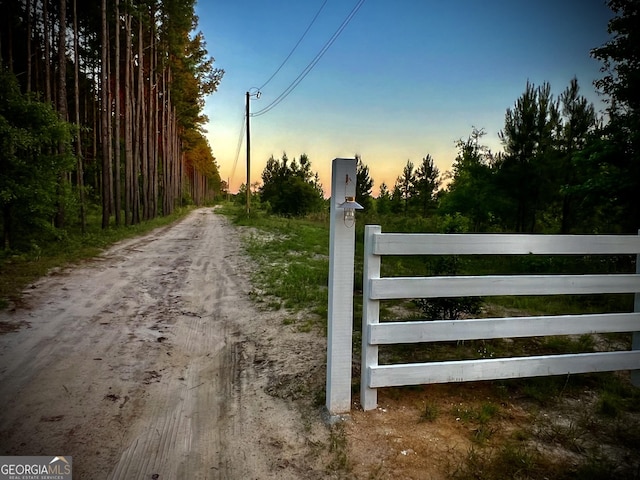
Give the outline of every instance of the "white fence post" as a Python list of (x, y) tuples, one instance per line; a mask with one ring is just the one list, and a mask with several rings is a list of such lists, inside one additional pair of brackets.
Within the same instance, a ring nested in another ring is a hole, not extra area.
[[(632, 333), (632, 350), (640, 350), (640, 332), (638, 331)], [(637, 387), (640, 387), (640, 370), (633, 370), (630, 372), (631, 380), (632, 384)], [(640, 312), (640, 292), (636, 292), (634, 299), (634, 312)], [(636, 257), (636, 274), (640, 274), (640, 253)], [(640, 235), (640, 229), (637, 234)]]
[(362, 326), (362, 355), (361, 378), (361, 387), (360, 389), (361, 405), (364, 410), (371, 410), (377, 406), (377, 390), (369, 387), (369, 367), (374, 367), (378, 366), (378, 346), (369, 344), (369, 333), (372, 325), (379, 323), (379, 300), (375, 300), (371, 299), (370, 291), (371, 285), (370, 279), (375, 278), (380, 278), (381, 257), (373, 254), (373, 239), (375, 234), (381, 233), (381, 227), (378, 225), (367, 225), (365, 228), (365, 245), (363, 275), (363, 303)]
[(352, 332), (353, 328), (353, 293), (355, 242), (355, 229), (353, 223), (345, 222), (343, 209), (337, 207), (349, 196), (355, 197), (356, 175), (356, 160), (337, 158), (332, 162), (332, 179), (330, 215), (330, 248), (328, 294), (327, 372), (326, 379), (326, 407), (330, 414), (349, 412), (351, 405)]

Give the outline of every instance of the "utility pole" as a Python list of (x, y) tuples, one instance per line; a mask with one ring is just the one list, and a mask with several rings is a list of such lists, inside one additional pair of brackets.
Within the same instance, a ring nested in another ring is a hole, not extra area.
[(250, 94), (248, 90), (246, 93), (246, 212), (248, 216), (250, 212), (250, 194), (251, 196), (250, 187)]
[(246, 161), (247, 165), (246, 167), (247, 171), (246, 184), (246, 210), (247, 216), (250, 212), (250, 197), (251, 193), (250, 174), (250, 97), (260, 98), (261, 94), (259, 89), (254, 88), (255, 93), (246, 92), (246, 113), (245, 111), (246, 119)]

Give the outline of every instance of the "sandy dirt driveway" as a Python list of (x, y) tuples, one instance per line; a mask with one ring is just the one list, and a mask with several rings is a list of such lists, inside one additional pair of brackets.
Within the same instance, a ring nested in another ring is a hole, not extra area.
[(308, 377), (311, 364), (316, 375), (323, 368), (324, 338), (287, 330), (276, 314), (258, 310), (250, 300), (249, 262), (241, 253), (239, 232), (211, 208), (197, 209), (179, 222), (139, 238), (119, 243), (92, 261), (47, 275), (25, 291), (21, 305), (0, 314), (5, 333), (0, 336), (0, 450), (3, 455), (73, 455), (74, 479), (304, 479), (327, 478), (326, 457), (328, 430), (317, 415), (309, 420), (283, 391), (298, 377)]

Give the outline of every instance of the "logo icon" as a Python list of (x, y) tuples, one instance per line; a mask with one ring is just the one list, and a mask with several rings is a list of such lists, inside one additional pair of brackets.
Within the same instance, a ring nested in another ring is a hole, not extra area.
[(0, 480), (72, 480), (72, 456), (0, 456)]

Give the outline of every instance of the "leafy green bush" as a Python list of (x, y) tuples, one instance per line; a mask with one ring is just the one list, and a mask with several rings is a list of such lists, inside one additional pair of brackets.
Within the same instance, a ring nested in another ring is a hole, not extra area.
[[(64, 180), (75, 164), (75, 158), (69, 153), (72, 134), (71, 125), (61, 120), (50, 102), (41, 102), (26, 94), (21, 93), (16, 77), (5, 69), (0, 69), (0, 172), (0, 208), (3, 213), (0, 223), (2, 231), (4, 248), (29, 247), (32, 238), (40, 238), (48, 229), (56, 213), (64, 211), (63, 206), (69, 203), (70, 190)], [(19, 246), (17, 238), (23, 242)]]

